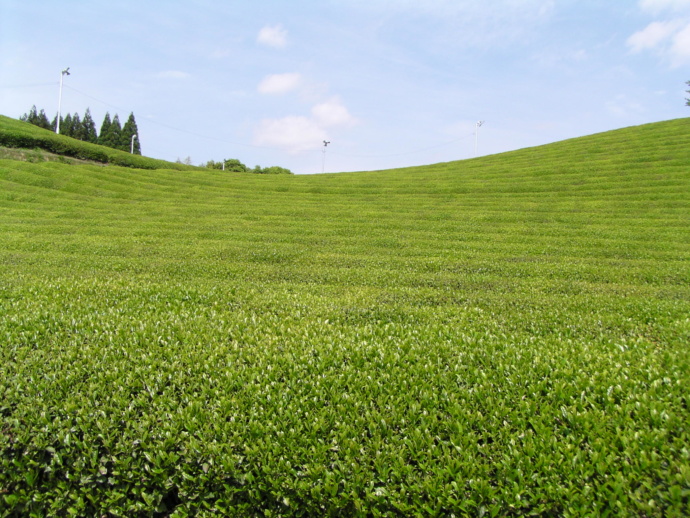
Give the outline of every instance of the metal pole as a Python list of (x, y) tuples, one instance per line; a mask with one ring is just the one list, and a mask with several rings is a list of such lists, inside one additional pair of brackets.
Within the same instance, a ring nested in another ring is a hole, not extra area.
[(58, 112), (56, 122), (56, 133), (59, 134), (60, 132), (61, 106), (61, 103), (63, 83), (63, 79), (65, 75), (70, 75), (69, 70), (69, 66), (67, 68), (61, 71), (60, 84), (59, 95)]
[(476, 124), (475, 135), (475, 150), (474, 154), (476, 158), (477, 155), (478, 145), (478, 133), (479, 127), (483, 126), (484, 121), (479, 120)]
[(131, 145), (131, 154), (133, 154), (134, 140), (137, 136), (135, 133), (133, 136), (132, 134)]
[(329, 143), (330, 145), (330, 141), (324, 141), (326, 140), (323, 141), (324, 147), (322, 153), (323, 153), (322, 168), (322, 173), (326, 172), (325, 171), (326, 149)]

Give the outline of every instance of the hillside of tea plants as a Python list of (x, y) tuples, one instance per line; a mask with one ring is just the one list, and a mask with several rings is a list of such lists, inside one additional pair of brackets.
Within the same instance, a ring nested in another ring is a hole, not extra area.
[(0, 160), (0, 516), (144, 516), (688, 516), (690, 495), (690, 118), (629, 128), (478, 159), (397, 170), (308, 176), (265, 176), (196, 169), (188, 171)]
[(174, 163), (145, 157), (109, 147), (90, 143), (55, 133), (32, 124), (0, 115), (0, 159), (10, 157), (34, 162), (51, 161), (58, 159), (62, 162), (70, 164), (76, 161), (88, 161), (94, 163), (116, 165), (124, 167), (132, 167), (140, 169), (163, 169), (190, 170), (194, 167), (180, 163)]

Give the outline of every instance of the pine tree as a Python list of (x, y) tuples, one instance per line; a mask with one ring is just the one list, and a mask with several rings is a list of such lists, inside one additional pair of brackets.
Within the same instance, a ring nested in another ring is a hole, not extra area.
[(36, 106), (34, 104), (29, 112), (29, 113), (20, 116), (19, 120), (25, 122), (36, 125), (39, 117)]
[[(133, 153), (141, 156), (141, 148), (139, 138), (137, 125), (133, 113), (130, 114), (122, 129), (121, 138), (121, 146), (128, 151), (132, 151), (132, 143), (133, 145)], [(132, 140), (133, 136), (137, 136)]]
[(84, 140), (91, 143), (97, 143), (97, 133), (95, 123), (90, 113), (90, 109), (87, 107), (82, 123), (85, 137)]
[(84, 141), (86, 136), (85, 129), (78, 113), (75, 112), (72, 117), (72, 137), (76, 139)]
[(29, 113), (23, 115), (19, 117), (19, 120), (32, 124), (45, 129), (54, 129), (51, 124), (43, 108), (39, 113), (35, 105), (33, 105)]
[(60, 134), (62, 135), (71, 137), (73, 134), (73, 129), (72, 116), (68, 113), (61, 122), (60, 127)]
[(39, 114), (38, 113), (37, 125), (42, 128), (50, 130), (51, 129), (51, 124), (44, 110), (42, 108)]
[(102, 123), (98, 139), (98, 144), (106, 146), (110, 146), (109, 139), (110, 130), (112, 123), (109, 113), (110, 112), (106, 112), (103, 123)]
[(119, 117), (116, 113), (112, 120), (109, 130), (108, 139), (108, 146), (117, 149), (126, 150), (126, 148), (123, 148), (121, 144), (121, 139), (122, 129)]

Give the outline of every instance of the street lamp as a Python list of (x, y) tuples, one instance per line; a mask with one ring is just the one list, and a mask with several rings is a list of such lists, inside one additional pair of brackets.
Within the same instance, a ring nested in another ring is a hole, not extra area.
[(323, 143), (324, 145), (323, 152), (322, 171), (323, 174), (325, 171), (325, 167), (326, 149), (329, 143), (331, 142), (329, 141), (325, 141), (324, 139)]
[(131, 154), (135, 153), (134, 152), (134, 141), (137, 137), (137, 135), (135, 134), (133, 134), (131, 140)]
[(66, 69), (62, 70), (61, 75), (60, 81), (59, 98), (58, 110), (56, 126), (56, 133), (59, 134), (60, 132), (61, 107), (61, 103), (63, 83), (63, 79), (65, 75), (70, 75), (69, 68), (68, 66)]
[(486, 121), (479, 120), (481, 121), (477, 121), (476, 125), (475, 134), (475, 156), (477, 156), (478, 137), (478, 133), (479, 127), (481, 127), (484, 123)]

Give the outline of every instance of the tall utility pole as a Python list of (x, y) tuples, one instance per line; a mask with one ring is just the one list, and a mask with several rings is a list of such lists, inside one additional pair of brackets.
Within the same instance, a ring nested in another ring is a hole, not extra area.
[[(138, 137), (136, 136), (138, 135), (134, 134), (131, 139), (131, 149), (130, 153), (133, 154), (134, 152), (134, 140)], [(224, 162), (223, 164), (223, 170), (224, 168)]]
[(62, 70), (61, 75), (60, 82), (59, 97), (58, 110), (56, 126), (56, 133), (59, 134), (60, 132), (61, 107), (62, 92), (63, 84), (63, 79), (65, 75), (70, 75), (69, 68), (68, 66), (66, 69)]
[(476, 125), (475, 134), (475, 148), (474, 153), (475, 157), (477, 156), (478, 144), (478, 132), (479, 128), (483, 125), (485, 121), (479, 120), (481, 121), (477, 121)]
[(324, 145), (323, 152), (322, 169), (322, 173), (326, 172), (325, 171), (325, 167), (326, 149), (329, 143), (331, 142), (329, 141), (325, 141), (324, 139), (323, 143)]

